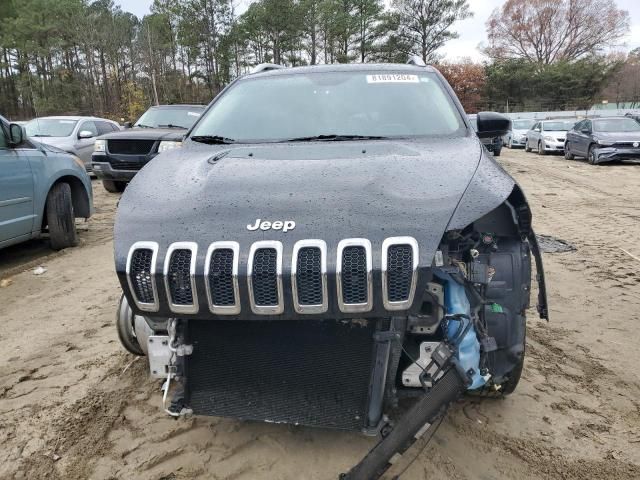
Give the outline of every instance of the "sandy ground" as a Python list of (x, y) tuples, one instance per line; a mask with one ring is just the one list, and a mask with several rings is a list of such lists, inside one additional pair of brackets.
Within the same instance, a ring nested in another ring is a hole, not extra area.
[[(147, 379), (145, 362), (124, 352), (117, 339), (113, 318), (120, 290), (112, 266), (111, 230), (117, 199), (94, 182), (98, 212), (81, 234), (81, 247), (53, 254), (42, 240), (0, 251), (0, 478), (131, 478), (156, 479), (204, 478), (225, 479), (333, 479), (358, 461), (375, 441), (361, 435), (215, 418), (172, 419), (161, 413), (159, 383)], [(640, 479), (640, 340), (638, 316), (640, 299), (640, 165), (590, 166), (583, 162), (505, 150), (500, 160), (523, 186), (533, 206), (537, 233), (556, 236), (573, 244), (577, 251), (544, 255), (550, 292), (551, 323), (540, 321), (530, 312), (525, 372), (517, 392), (503, 401), (466, 398), (453, 407), (428, 446), (411, 450), (406, 460), (418, 456), (400, 478), (493, 479), (497, 478)], [(31, 272), (36, 266), (45, 265), (47, 272), (37, 277)], [(395, 473), (410, 464), (404, 460)]]

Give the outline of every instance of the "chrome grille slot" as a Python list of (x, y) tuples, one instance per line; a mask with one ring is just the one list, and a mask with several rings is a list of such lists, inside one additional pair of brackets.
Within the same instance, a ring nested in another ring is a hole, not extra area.
[(209, 248), (206, 256), (205, 265), (205, 280), (209, 306), (212, 313), (227, 315), (239, 313), (241, 311), (238, 287), (238, 278), (239, 244), (236, 242), (214, 242)]
[(372, 309), (372, 267), (371, 242), (366, 239), (346, 239), (339, 242), (338, 246), (336, 270), (339, 308), (342, 312), (366, 312)]
[(281, 314), (284, 310), (282, 287), (282, 243), (275, 241), (261, 241), (253, 244), (250, 249), (248, 265), (248, 284), (252, 311), (257, 314)]
[(326, 243), (321, 240), (303, 240), (296, 243), (293, 249), (291, 275), (292, 283), (294, 308), (297, 313), (323, 313), (327, 311), (328, 307), (326, 272)]
[(165, 285), (169, 302), (169, 306), (172, 311), (178, 313), (196, 313), (198, 310), (197, 295), (195, 283), (195, 269), (197, 253), (197, 244), (190, 242), (177, 242), (170, 245), (165, 258), (164, 272)]
[(382, 247), (382, 268), (383, 302), (386, 310), (400, 310), (409, 308), (413, 301), (416, 286), (418, 259), (418, 243), (413, 237), (392, 237), (384, 240)]
[(158, 311), (158, 300), (155, 277), (155, 267), (158, 250), (158, 244), (154, 242), (136, 242), (129, 250), (126, 266), (126, 275), (130, 290), (133, 295), (136, 306), (144, 311)]

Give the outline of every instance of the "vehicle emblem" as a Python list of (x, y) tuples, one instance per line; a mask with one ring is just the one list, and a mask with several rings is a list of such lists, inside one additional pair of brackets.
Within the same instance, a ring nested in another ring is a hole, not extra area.
[(633, 145), (634, 148), (636, 148), (640, 146), (640, 142), (634, 142)]
[(249, 224), (245, 227), (250, 231), (255, 231), (259, 229), (263, 231), (272, 230), (282, 230), (282, 232), (286, 232), (294, 229), (296, 225), (295, 221), (288, 220), (282, 221), (261, 221), (261, 219), (256, 219), (254, 224)]

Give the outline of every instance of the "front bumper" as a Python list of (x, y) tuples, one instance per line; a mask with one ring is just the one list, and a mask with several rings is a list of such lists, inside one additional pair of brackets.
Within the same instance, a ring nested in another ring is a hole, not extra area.
[(119, 170), (113, 169), (111, 165), (107, 162), (92, 162), (92, 173), (95, 174), (98, 179), (103, 179), (117, 181), (130, 181), (135, 175), (138, 172), (134, 170)]
[(550, 141), (545, 139), (544, 138), (543, 143), (545, 151), (551, 152), (556, 151), (560, 152), (564, 151), (564, 145), (565, 141), (563, 140), (559, 141), (559, 140)]
[(605, 147), (595, 148), (596, 163), (602, 163), (623, 160), (640, 160), (640, 148), (625, 148)]
[(511, 146), (514, 147), (524, 147), (526, 144), (526, 137), (512, 137), (511, 140)]

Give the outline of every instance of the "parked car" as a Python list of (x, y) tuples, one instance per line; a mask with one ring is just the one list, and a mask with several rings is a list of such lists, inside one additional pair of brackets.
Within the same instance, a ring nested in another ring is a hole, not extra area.
[(115, 122), (104, 118), (81, 116), (52, 116), (32, 119), (25, 124), (26, 134), (41, 143), (51, 145), (74, 155), (82, 160), (87, 171), (91, 171), (91, 158), (94, 148), (94, 144), (97, 137), (106, 133), (120, 131), (120, 126)]
[(529, 119), (516, 119), (512, 121), (512, 128), (503, 138), (503, 144), (509, 148), (524, 147), (526, 142), (527, 134), (528, 130), (531, 129), (535, 122), (535, 120)]
[[(120, 199), (114, 231), (115, 269), (124, 293), (118, 309), (118, 332), (124, 348), (139, 355), (148, 353), (149, 375), (166, 380), (164, 410), (175, 417), (188, 413), (359, 431), (384, 437), (353, 478), (376, 478), (391, 456), (412, 442), (420, 430), (466, 389), (493, 395), (510, 394), (519, 382), (525, 353), (525, 316), (530, 302), (532, 257), (537, 260), (540, 316), (547, 318), (544, 276), (530, 209), (521, 189), (484, 149), (478, 137), (500, 137), (508, 131), (511, 120), (495, 112), (478, 113), (476, 133), (454, 93), (440, 72), (415, 60), (413, 65), (350, 64), (287, 68), (265, 65), (231, 83), (212, 103), (183, 141), (183, 147), (162, 153), (135, 176)], [(401, 398), (415, 403), (403, 416), (393, 408)]]
[(138, 171), (159, 153), (171, 149), (179, 147), (186, 132), (200, 116), (205, 109), (204, 105), (165, 105), (152, 107), (145, 112), (133, 126), (125, 130), (101, 136), (96, 142), (92, 160), (93, 170), (96, 175), (102, 182), (106, 190), (113, 193), (123, 191), (127, 183), (135, 176)]
[(604, 117), (595, 119), (586, 119), (576, 124), (572, 130), (568, 132), (565, 147), (565, 158), (572, 159), (578, 156), (587, 158), (590, 164), (597, 164), (619, 160), (640, 159), (640, 123), (629, 117)]
[(626, 113), (625, 116), (633, 119), (639, 123), (640, 123), (640, 113)]
[(527, 133), (525, 144), (525, 151), (530, 152), (534, 149), (540, 155), (544, 155), (548, 153), (557, 152), (563, 152), (566, 136), (566, 132), (572, 128), (576, 121), (575, 119), (569, 120), (546, 120), (536, 122)]
[[(481, 141), (488, 151), (492, 153), (496, 157), (500, 156), (503, 145), (503, 140), (502, 135), (498, 137), (491, 137), (481, 138)], [(477, 131), (477, 114), (469, 114), (468, 117), (475, 131)]]
[(44, 231), (48, 231), (52, 248), (60, 249), (76, 245), (78, 241), (74, 218), (88, 218), (92, 213), (92, 192), (91, 183), (82, 161), (77, 157), (52, 146), (36, 142), (28, 138), (20, 125), (10, 123), (0, 116), (0, 248), (37, 237)]

